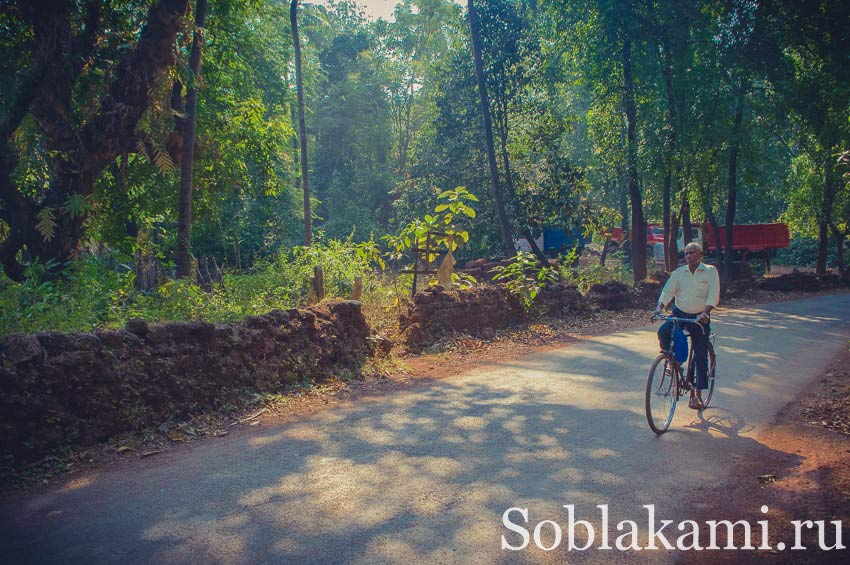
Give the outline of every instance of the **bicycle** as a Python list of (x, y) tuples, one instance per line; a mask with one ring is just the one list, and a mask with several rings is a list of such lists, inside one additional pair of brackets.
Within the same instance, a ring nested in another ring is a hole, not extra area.
[[(646, 417), (650, 428), (659, 435), (667, 431), (672, 421), (678, 400), (695, 389), (694, 375), (693, 348), (690, 338), (688, 341), (687, 370), (685, 371), (672, 351), (664, 351), (658, 355), (651, 367), (647, 378), (645, 398)], [(710, 333), (708, 341), (708, 387), (702, 400), (703, 409), (708, 408), (712, 399), (715, 385), (716, 358), (714, 349), (715, 333)], [(685, 332), (681, 324), (688, 323), (688, 337), (695, 324), (705, 333), (705, 328), (691, 319), (668, 316), (652, 317), (652, 320), (670, 320), (676, 322), (675, 332)]]

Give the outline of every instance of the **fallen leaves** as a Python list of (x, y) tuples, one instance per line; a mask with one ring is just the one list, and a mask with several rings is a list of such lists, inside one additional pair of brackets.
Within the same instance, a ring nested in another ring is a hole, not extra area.
[(823, 427), (837, 433), (850, 435), (850, 388), (847, 384), (850, 380), (850, 368), (841, 367), (826, 373), (822, 381), (830, 386), (823, 392), (805, 402), (802, 411), (803, 418), (810, 425)]

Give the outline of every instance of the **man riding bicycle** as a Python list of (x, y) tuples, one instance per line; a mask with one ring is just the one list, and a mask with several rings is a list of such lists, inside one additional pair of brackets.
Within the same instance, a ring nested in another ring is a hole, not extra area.
[[(695, 319), (690, 332), (697, 375), (697, 390), (691, 394), (689, 407), (698, 410), (703, 408), (701, 391), (708, 387), (708, 366), (707, 347), (710, 330), (710, 312), (719, 304), (720, 288), (719, 277), (716, 267), (702, 263), (702, 249), (700, 245), (692, 242), (685, 246), (684, 253), (686, 264), (673, 272), (662, 290), (656, 309), (653, 313), (653, 317), (658, 317), (674, 298), (673, 317)], [(676, 322), (669, 320), (658, 329), (659, 342), (662, 352), (670, 351), (672, 338)], [(702, 324), (702, 329), (696, 326), (696, 323)]]

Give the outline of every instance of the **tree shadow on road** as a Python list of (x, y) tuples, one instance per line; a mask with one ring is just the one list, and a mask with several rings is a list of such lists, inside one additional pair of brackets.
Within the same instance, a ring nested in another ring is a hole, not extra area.
[[(656, 504), (659, 513), (675, 511), (673, 491), (713, 482), (722, 468), (722, 462), (708, 461), (702, 467), (698, 450), (694, 463), (665, 473), (665, 463), (685, 456), (702, 435), (685, 430), (658, 439), (647, 431), (642, 413), (618, 408), (581, 409), (546, 390), (529, 389), (517, 392), (507, 383), (458, 379), (335, 412), (326, 412), (299, 424), (279, 426), (254, 434), (247, 443), (232, 441), (193, 452), (184, 460), (138, 474), (119, 472), (80, 490), (52, 493), (4, 535), (21, 560), (82, 560), (276, 562), (334, 562), (364, 560), (462, 561), (544, 557), (542, 552), (500, 553), (501, 515), (513, 505), (530, 509), (530, 529), (541, 519), (566, 520), (562, 504), (576, 504), (578, 517), (598, 521), (597, 504), (611, 504), (612, 520), (642, 518), (642, 504)], [(713, 440), (729, 455), (764, 456), (761, 444), (733, 433)], [(31, 530), (39, 520), (45, 527), (40, 533)], [(66, 516), (47, 517), (58, 510)]]

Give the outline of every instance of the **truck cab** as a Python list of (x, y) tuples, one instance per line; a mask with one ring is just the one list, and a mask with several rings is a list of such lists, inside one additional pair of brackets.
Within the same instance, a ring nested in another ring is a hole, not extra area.
[[(649, 229), (653, 230), (654, 237), (650, 245), (649, 233), (647, 245), (652, 249), (652, 256), (656, 263), (664, 264), (664, 248), (663, 227), (652, 225)], [(703, 247), (703, 237), (702, 230), (696, 226), (691, 226), (691, 236), (690, 241), (698, 243)], [(683, 257), (685, 243), (684, 238), (684, 229), (679, 226), (677, 236), (677, 248), (679, 256)]]

